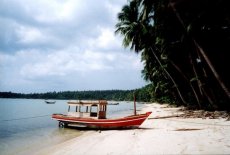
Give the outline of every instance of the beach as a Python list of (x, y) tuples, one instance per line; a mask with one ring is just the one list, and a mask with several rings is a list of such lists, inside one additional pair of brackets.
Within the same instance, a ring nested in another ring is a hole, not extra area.
[(146, 104), (142, 110), (137, 112), (140, 113), (151, 111), (153, 112), (149, 117), (138, 129), (118, 130), (92, 130), (86, 131), (80, 136), (50, 147), (46, 149), (35, 152), (36, 155), (63, 155), (61, 154), (70, 155), (115, 155), (119, 154), (126, 155), (131, 155), (170, 154), (230, 154), (230, 122), (223, 118), (212, 119), (208, 118), (186, 118), (179, 116), (185, 112), (179, 107), (171, 107), (166, 104), (161, 104), (154, 103), (150, 104)]

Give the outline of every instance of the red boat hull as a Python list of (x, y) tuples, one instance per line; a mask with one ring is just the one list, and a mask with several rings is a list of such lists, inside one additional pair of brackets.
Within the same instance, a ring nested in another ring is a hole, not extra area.
[(57, 120), (64, 125), (72, 125), (80, 127), (93, 128), (104, 129), (108, 129), (127, 128), (138, 128), (147, 118), (152, 112), (148, 112), (144, 114), (134, 115), (126, 117), (114, 119), (99, 119), (87, 118), (75, 117), (71, 117), (66, 115), (58, 114), (54, 114), (53, 113), (52, 118)]

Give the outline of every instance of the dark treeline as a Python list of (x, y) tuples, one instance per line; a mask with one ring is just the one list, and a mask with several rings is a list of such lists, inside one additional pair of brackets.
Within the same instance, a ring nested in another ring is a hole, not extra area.
[(130, 100), (131, 98), (132, 97), (128, 94), (131, 94), (131, 91), (127, 90), (104, 90), (100, 91), (94, 90), (96, 91), (67, 91), (55, 92), (37, 93), (31, 93), (27, 94), (8, 92), (0, 92), (0, 98), (18, 98), (37, 99), (77, 99), (81, 100), (86, 99), (101, 99), (120, 100)]
[(134, 98), (134, 91), (135, 93), (136, 99), (139, 101), (150, 101), (150, 95), (145, 95), (150, 93), (148, 93), (146, 91), (148, 87), (149, 86), (147, 86), (140, 89), (130, 90), (104, 90), (84, 91), (66, 91), (56, 92), (36, 93), (23, 94), (23, 93), (4, 92), (0, 92), (0, 98), (17, 98), (36, 99), (65, 99), (70, 100), (68, 99), (83, 100), (88, 100), (93, 99), (91, 100), (104, 99), (108, 100), (125, 101), (132, 101)]

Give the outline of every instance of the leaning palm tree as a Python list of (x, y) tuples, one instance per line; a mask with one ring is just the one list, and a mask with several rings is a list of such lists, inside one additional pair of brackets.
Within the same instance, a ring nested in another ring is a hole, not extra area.
[[(186, 102), (183, 97), (175, 81), (168, 71), (167, 71), (165, 67), (161, 62), (158, 55), (156, 53), (156, 49), (154, 45), (155, 39), (156, 38), (153, 31), (154, 29), (153, 21), (151, 20), (153, 16), (153, 13), (151, 13), (152, 9), (149, 9), (148, 5), (152, 5), (154, 4), (150, 1), (144, 0), (143, 1), (139, 0), (132, 0), (134, 1), (130, 1), (130, 4), (123, 7), (121, 12), (118, 14), (118, 18), (119, 22), (116, 25), (117, 30), (116, 28), (115, 34), (119, 33), (124, 36), (123, 37), (123, 43), (124, 47), (126, 47), (130, 46), (130, 49), (133, 50), (138, 53), (141, 52), (146, 54), (147, 55), (152, 55), (153, 60), (152, 58), (150, 61), (145, 59), (147, 67), (150, 62), (154, 62), (154, 66), (159, 66), (158, 78), (156, 79), (160, 79), (159, 77), (160, 75), (163, 79), (167, 79), (171, 80), (171, 81), (183, 103), (186, 104)], [(148, 74), (149, 76), (147, 77), (152, 77), (155, 75)], [(157, 82), (162, 83), (163, 80)], [(144, 5), (144, 8), (139, 6)], [(160, 52), (159, 49), (158, 52)], [(161, 72), (163, 71), (164, 73)], [(165, 76), (166, 73), (166, 78)]]

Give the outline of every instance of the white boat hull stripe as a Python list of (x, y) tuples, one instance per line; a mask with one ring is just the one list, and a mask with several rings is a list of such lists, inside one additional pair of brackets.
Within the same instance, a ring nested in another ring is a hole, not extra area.
[(143, 120), (144, 119), (145, 121), (146, 118), (141, 118), (129, 120), (122, 121), (108, 122), (101, 122), (103, 121), (99, 122), (85, 121), (70, 120), (64, 119), (54, 118), (60, 121), (73, 122), (84, 123), (88, 123), (89, 124), (90, 123), (99, 124), (103, 123), (106, 124), (121, 123), (134, 121), (139, 120)]

